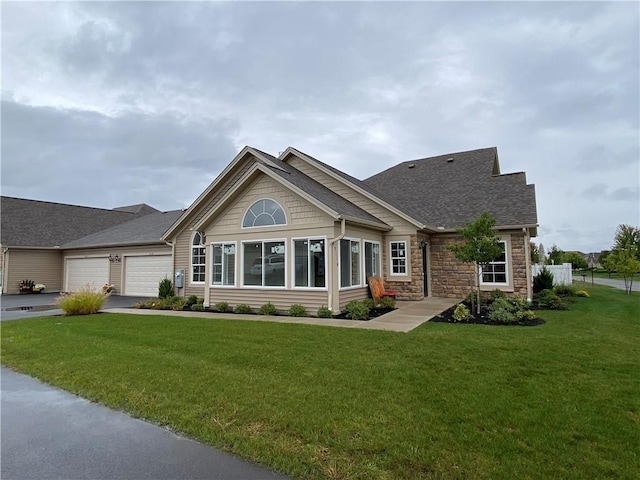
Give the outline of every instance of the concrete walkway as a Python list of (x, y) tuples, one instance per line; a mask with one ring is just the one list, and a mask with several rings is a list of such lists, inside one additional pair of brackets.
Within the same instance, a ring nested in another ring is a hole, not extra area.
[(427, 298), (421, 301), (413, 301), (397, 302), (397, 309), (380, 317), (367, 321), (343, 320), (328, 318), (251, 315), (228, 314), (209, 312), (186, 312), (166, 310), (156, 310), (125, 308), (113, 308), (105, 309), (104, 312), (149, 315), (162, 315), (182, 317), (218, 319), (246, 320), (255, 321), (267, 321), (281, 323), (289, 323), (338, 327), (393, 331), (398, 332), (409, 332), (438, 314), (461, 301), (455, 299)]

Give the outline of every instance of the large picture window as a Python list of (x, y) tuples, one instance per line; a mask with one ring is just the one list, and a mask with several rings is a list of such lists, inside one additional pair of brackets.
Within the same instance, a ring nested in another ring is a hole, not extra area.
[(236, 247), (235, 243), (214, 243), (212, 246), (212, 258), (211, 281), (212, 285), (225, 286), (235, 286), (235, 269)]
[(243, 228), (258, 227), (278, 225), (286, 225), (286, 217), (283, 208), (276, 201), (269, 199), (261, 199), (252, 204), (245, 214), (242, 224)]
[(371, 277), (381, 275), (380, 266), (380, 244), (376, 242), (365, 241), (364, 244), (365, 266), (365, 280), (367, 280)]
[(398, 242), (390, 242), (390, 253), (391, 271), (391, 275), (407, 275), (407, 250), (405, 241), (400, 241)]
[(191, 262), (191, 281), (194, 283), (201, 283), (205, 281), (205, 250), (204, 239), (200, 232), (196, 232), (193, 237), (192, 243)]
[(481, 283), (485, 285), (508, 285), (506, 250), (506, 242), (500, 241), (502, 252), (498, 258), (481, 269)]
[(285, 287), (285, 276), (286, 254), (284, 241), (258, 241), (243, 243), (243, 284), (246, 286), (266, 286)]
[(294, 247), (294, 285), (297, 287), (322, 288), (326, 287), (325, 270), (325, 239), (300, 239), (293, 241)]
[(361, 266), (360, 261), (360, 241), (354, 240), (342, 239), (340, 242), (340, 271), (341, 287), (361, 286), (360, 275)]

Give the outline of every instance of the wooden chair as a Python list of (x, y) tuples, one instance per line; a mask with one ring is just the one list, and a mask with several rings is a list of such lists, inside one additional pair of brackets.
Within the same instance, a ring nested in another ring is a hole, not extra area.
[(373, 276), (368, 278), (368, 283), (371, 294), (376, 304), (380, 302), (383, 297), (390, 297), (396, 300), (396, 291), (388, 290), (385, 288), (383, 280), (381, 276)]

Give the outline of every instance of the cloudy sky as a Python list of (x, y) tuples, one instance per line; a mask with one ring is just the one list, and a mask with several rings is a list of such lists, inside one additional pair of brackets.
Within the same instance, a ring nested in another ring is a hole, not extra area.
[(640, 141), (639, 137), (640, 5), (636, 3), (573, 2), (423, 3), (302, 3), (122, 2), (42, 3), (2, 2), (2, 195), (108, 208), (144, 202), (163, 210), (187, 207), (247, 143), (276, 155), (290, 145), (362, 179), (401, 161), (497, 145), (503, 172), (526, 171), (528, 182), (536, 184), (540, 228), (538, 241), (567, 250), (598, 251), (609, 247), (618, 223), (639, 225)]

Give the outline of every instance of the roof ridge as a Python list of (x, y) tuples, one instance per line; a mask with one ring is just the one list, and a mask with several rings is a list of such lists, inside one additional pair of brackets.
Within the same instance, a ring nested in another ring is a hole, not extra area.
[(125, 213), (132, 215), (134, 214), (131, 212), (105, 208), (99, 207), (95, 207), (58, 202), (43, 200), (30, 199), (1, 195), (0, 200), (5, 198), (9, 199), (22, 201), (29, 202), (44, 203), (45, 204), (67, 206), (77, 208), (89, 209), (94, 210), (99, 210), (107, 212)]

